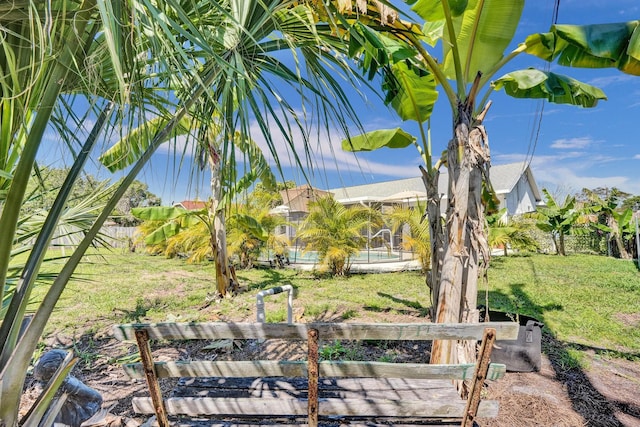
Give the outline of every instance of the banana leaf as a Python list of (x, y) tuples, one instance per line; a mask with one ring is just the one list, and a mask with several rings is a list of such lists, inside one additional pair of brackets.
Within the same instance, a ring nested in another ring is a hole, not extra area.
[(596, 106), (599, 100), (607, 100), (606, 96), (602, 90), (596, 87), (566, 76), (534, 69), (529, 69), (510, 72), (491, 83), (496, 90), (503, 89), (509, 95), (516, 98), (542, 98), (554, 103), (576, 105), (588, 108)]
[[(459, 59), (463, 76), (456, 76), (455, 67), (455, 53), (453, 49), (454, 41), (446, 26), (444, 31), (443, 50), (443, 69), (446, 76), (451, 79), (457, 79), (461, 78), (466, 82), (472, 82), (478, 72), (486, 73), (494, 68), (503, 58), (503, 54), (512, 41), (519, 23), (524, 6), (524, 0), (470, 0), (465, 10), (459, 17), (452, 18), (455, 34), (455, 43), (458, 47)], [(441, 3), (436, 0), (427, 0), (431, 2)]]
[(415, 137), (399, 128), (395, 129), (389, 129), (377, 130), (353, 137), (342, 141), (342, 149), (346, 151), (356, 152), (363, 151), (373, 151), (383, 147), (392, 148), (403, 148), (415, 142)]
[(241, 226), (246, 228), (250, 231), (252, 235), (259, 239), (260, 241), (265, 242), (269, 239), (269, 234), (267, 230), (253, 217), (248, 215), (242, 214), (234, 214), (233, 217)]
[(557, 59), (558, 64), (565, 66), (587, 68), (616, 68), (625, 73), (633, 75), (640, 75), (640, 20), (620, 23), (585, 25), (552, 25), (550, 32), (534, 34), (527, 37), (525, 43), (526, 47), (525, 52), (548, 61), (553, 61)]
[(404, 120), (414, 120), (420, 123), (424, 122), (431, 116), (435, 102), (437, 101), (438, 95), (436, 88), (436, 81), (434, 75), (426, 71), (413, 66), (411, 67), (405, 62), (399, 62), (394, 64), (390, 67), (391, 73), (387, 73), (384, 78), (383, 87), (387, 93), (385, 102), (391, 105), (398, 114)]

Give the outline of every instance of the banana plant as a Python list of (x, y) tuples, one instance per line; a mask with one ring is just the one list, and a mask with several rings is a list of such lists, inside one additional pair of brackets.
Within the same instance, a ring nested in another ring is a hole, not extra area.
[[(236, 181), (236, 166), (235, 157), (224, 159), (221, 153), (221, 138), (222, 130), (218, 120), (211, 120), (207, 123), (199, 121), (190, 115), (182, 118), (181, 122), (171, 133), (166, 135), (166, 142), (178, 136), (189, 136), (192, 129), (198, 129), (200, 134), (193, 150), (206, 158), (211, 171), (211, 187), (212, 197), (210, 207), (201, 211), (188, 211), (178, 208), (145, 208), (133, 210), (133, 215), (144, 220), (168, 221), (144, 239), (147, 244), (157, 244), (179, 233), (180, 229), (192, 225), (194, 220), (199, 220), (209, 232), (209, 239), (216, 270), (216, 286), (219, 296), (224, 297), (234, 286), (227, 253), (225, 212), (235, 196), (245, 190), (259, 178), (267, 188), (275, 186), (275, 178), (262, 152), (256, 143), (238, 132), (234, 136), (235, 147), (247, 157), (249, 172)], [(101, 162), (111, 171), (120, 170), (130, 165), (144, 149), (145, 144), (150, 140), (150, 136), (165, 128), (168, 120), (161, 118), (155, 118), (144, 123), (121, 139), (100, 157)]]
[(631, 255), (627, 251), (623, 241), (625, 235), (632, 235), (633, 231), (632, 224), (633, 212), (631, 208), (623, 209), (619, 209), (619, 193), (617, 189), (613, 189), (611, 193), (605, 198), (600, 197), (597, 193), (588, 189), (582, 189), (586, 194), (591, 205), (590, 209), (593, 213), (604, 216), (604, 223), (596, 222), (592, 223), (593, 227), (609, 234), (609, 239), (614, 241), (619, 254), (622, 259), (630, 259)]
[(576, 206), (576, 200), (574, 196), (567, 195), (563, 202), (559, 203), (547, 189), (542, 189), (545, 199), (545, 207), (539, 207), (534, 217), (539, 221), (535, 225), (543, 231), (550, 233), (558, 255), (566, 256), (565, 245), (565, 236), (572, 232), (582, 213)]
[[(432, 235), (436, 240), (429, 279), (432, 293), (434, 322), (478, 322), (477, 297), (478, 278), (490, 258), (484, 224), (483, 185), (489, 186), (490, 155), (487, 132), (483, 123), (491, 105), (490, 94), (503, 88), (510, 97), (539, 98), (552, 102), (591, 107), (607, 97), (600, 89), (568, 77), (546, 71), (529, 69), (514, 71), (495, 79), (495, 75), (520, 54), (526, 53), (567, 66), (596, 68), (613, 67), (633, 75), (639, 75), (640, 45), (638, 21), (619, 24), (579, 26), (554, 25), (549, 32), (530, 35), (513, 50), (509, 51), (523, 11), (524, 0), (419, 0), (405, 2), (425, 21), (419, 24), (404, 21), (388, 11), (391, 2), (384, 2), (384, 7), (376, 6), (383, 2), (366, 2), (370, 7), (362, 8), (363, 2), (328, 2), (318, 6), (320, 13), (334, 17), (334, 25), (348, 40), (351, 55), (358, 61), (367, 77), (382, 73), (382, 88), (386, 95), (386, 102), (392, 106), (403, 120), (416, 120), (420, 125), (421, 141), (418, 145), (426, 165), (422, 170), (429, 201), (429, 221), (435, 221), (431, 228), (444, 236)], [(450, 107), (453, 121), (452, 136), (442, 156), (434, 156), (423, 122), (427, 123), (439, 94), (443, 94)], [(456, 351), (454, 342), (436, 341), (432, 353), (432, 363), (458, 363), (458, 353), (465, 360), (475, 360), (475, 345), (461, 343)], [(445, 229), (440, 228), (440, 217), (436, 212), (438, 167), (445, 164), (450, 175)], [(397, 144), (397, 138), (389, 138), (389, 144), (376, 143), (377, 147)], [(442, 49), (439, 55), (433, 48), (438, 46)], [(347, 149), (358, 150), (347, 143)]]

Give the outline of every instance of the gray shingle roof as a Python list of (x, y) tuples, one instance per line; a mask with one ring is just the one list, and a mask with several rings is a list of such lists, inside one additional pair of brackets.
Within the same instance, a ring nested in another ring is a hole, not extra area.
[[(404, 191), (425, 192), (425, 188), (423, 183), (421, 177), (416, 177), (355, 186), (330, 189), (336, 199), (341, 202), (356, 201), (373, 201), (383, 199)], [(511, 163), (513, 164), (496, 165), (491, 167), (490, 172), (490, 177), (493, 187), (497, 194), (503, 194), (511, 192), (523, 174), (526, 174), (530, 184), (537, 199), (542, 200), (539, 191), (532, 174), (530, 168), (523, 163)], [(439, 183), (439, 193), (447, 196), (448, 174), (444, 169), (441, 173)]]

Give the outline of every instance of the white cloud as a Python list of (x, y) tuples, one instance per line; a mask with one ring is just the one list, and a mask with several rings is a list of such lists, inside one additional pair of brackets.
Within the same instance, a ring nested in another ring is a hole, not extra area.
[[(303, 134), (298, 127), (292, 127), (290, 140), (293, 141), (293, 150), (289, 142), (279, 130), (272, 127), (271, 136), (273, 147), (281, 167), (297, 169), (301, 166), (310, 174), (337, 172), (342, 175), (347, 174), (373, 175), (378, 176), (382, 175), (394, 178), (416, 177), (420, 157), (416, 154), (415, 162), (410, 165), (404, 164), (391, 164), (387, 162), (382, 163), (368, 159), (368, 153), (355, 153), (342, 151), (341, 142), (344, 138), (342, 131), (335, 128), (323, 129), (319, 130), (310, 125), (311, 129), (306, 131), (309, 137), (306, 146), (310, 154), (305, 157), (305, 143)], [(271, 165), (275, 165), (276, 161), (256, 121), (250, 128), (251, 136), (258, 144)], [(296, 160), (295, 153), (300, 157)], [(377, 122), (372, 128), (377, 128)]]
[(588, 83), (599, 88), (604, 88), (611, 85), (615, 84), (619, 84), (626, 83), (636, 78), (634, 76), (626, 74), (619, 73), (610, 76), (594, 78), (588, 81), (590, 82)]
[(586, 148), (596, 142), (598, 142), (588, 137), (577, 137), (575, 138), (564, 138), (555, 140), (551, 145), (551, 148), (562, 149), (582, 149)]
[(180, 156), (193, 157), (195, 154), (195, 141), (192, 137), (188, 137), (184, 135), (180, 135), (175, 138), (163, 143), (158, 147), (157, 151), (163, 153), (173, 155), (180, 157)]
[(634, 159), (640, 160), (640, 154), (636, 154), (633, 158)]

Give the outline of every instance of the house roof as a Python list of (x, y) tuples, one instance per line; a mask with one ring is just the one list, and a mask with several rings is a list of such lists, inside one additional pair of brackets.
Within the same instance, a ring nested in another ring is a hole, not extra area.
[(174, 207), (176, 207), (180, 206), (187, 210), (195, 210), (202, 209), (206, 207), (207, 207), (207, 202), (203, 201), (197, 201), (185, 200), (181, 202), (174, 203)]
[[(308, 212), (308, 203), (326, 195), (330, 193), (327, 191), (316, 189), (307, 184), (295, 188), (279, 191), (283, 201), (283, 206), (287, 207), (290, 212)], [(281, 209), (281, 206), (277, 207)]]
[(512, 163), (510, 164), (492, 166), (490, 172), (490, 178), (495, 191), (497, 194), (508, 193), (512, 191), (522, 176), (525, 175), (528, 180), (537, 201), (543, 200), (536, 183), (531, 170), (529, 166), (524, 163)]
[[(415, 177), (390, 181), (339, 188), (329, 190), (339, 202), (347, 204), (351, 203), (383, 201), (394, 195), (404, 193), (425, 193), (425, 187), (421, 177)], [(524, 163), (518, 163), (491, 166), (490, 178), (496, 194), (505, 194), (512, 191), (522, 176), (526, 175), (535, 197), (539, 201), (542, 197), (533, 177), (530, 167)], [(438, 192), (446, 199), (448, 191), (448, 171), (442, 170), (438, 185)], [(418, 197), (419, 200), (425, 200), (427, 197)]]

